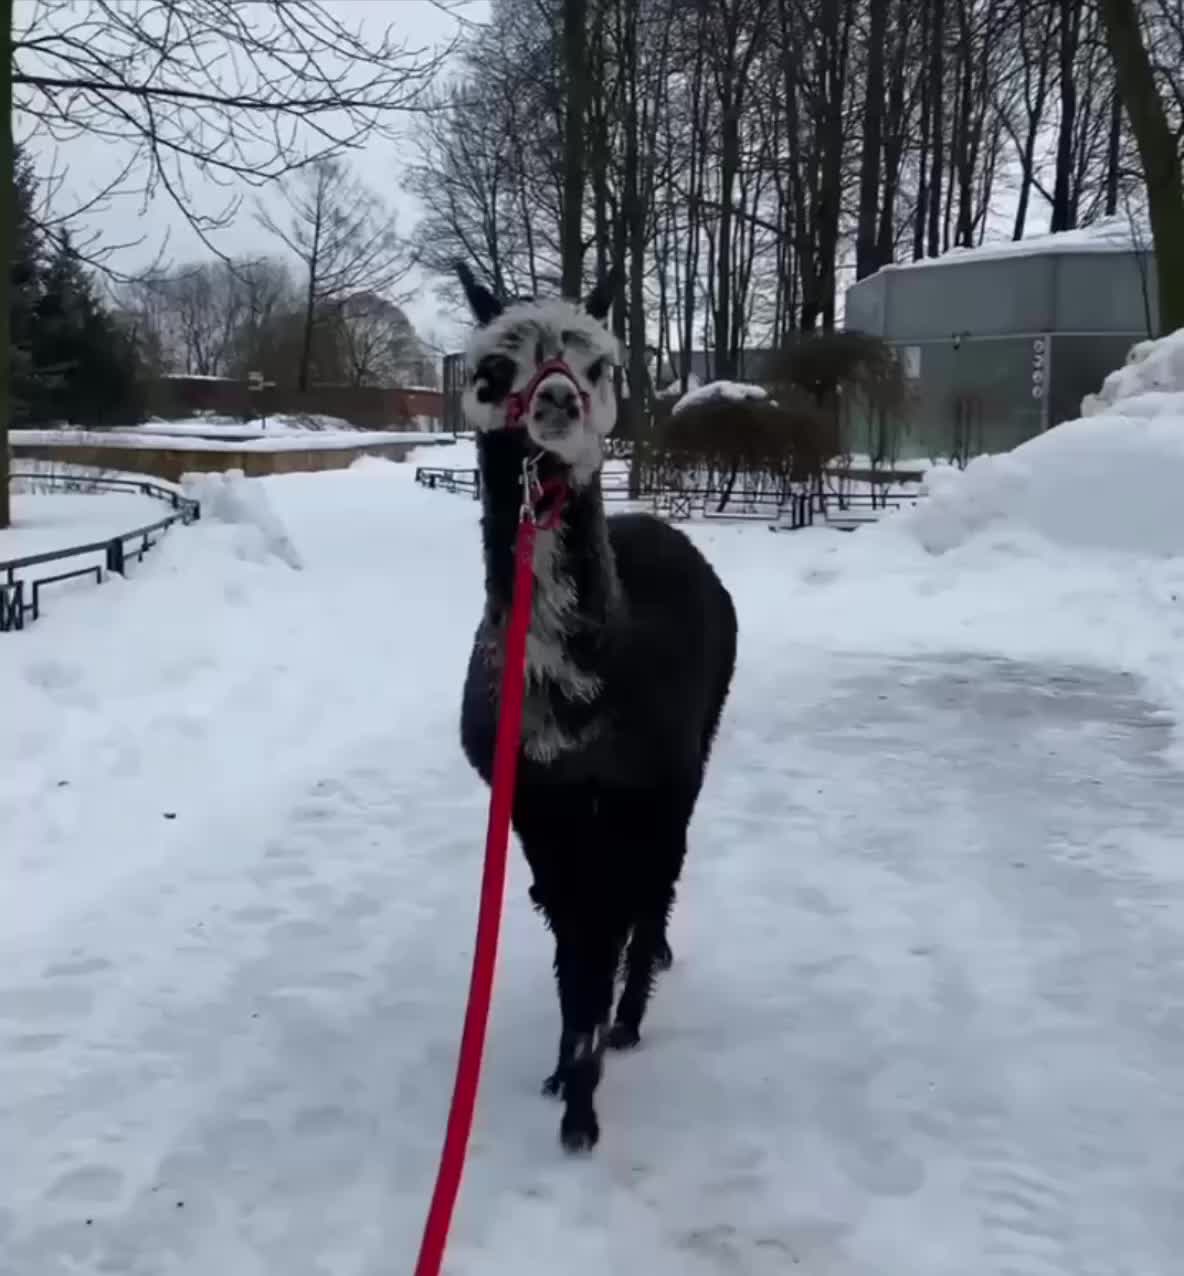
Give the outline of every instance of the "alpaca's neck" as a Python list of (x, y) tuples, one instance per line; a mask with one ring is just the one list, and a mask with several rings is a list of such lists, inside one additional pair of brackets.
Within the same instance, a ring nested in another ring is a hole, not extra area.
[[(607, 624), (619, 600), (619, 585), (608, 535), (599, 476), (569, 493), (559, 526), (553, 531), (539, 528), (534, 559), (536, 580), (531, 634), (532, 644), (574, 642)], [(508, 617), (512, 598), (514, 550), (522, 502), (522, 467), (529, 445), (523, 431), (499, 431), (478, 437), (478, 449), (483, 507), (483, 530), (487, 595), (487, 619), (498, 629)]]

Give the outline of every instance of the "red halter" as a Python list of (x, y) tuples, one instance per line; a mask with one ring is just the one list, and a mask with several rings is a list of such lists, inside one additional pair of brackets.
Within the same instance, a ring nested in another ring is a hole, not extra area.
[(562, 375), (570, 381), (579, 396), (583, 411), (587, 412), (590, 405), (589, 393), (582, 389), (570, 367), (562, 357), (557, 356), (543, 362), (522, 390), (511, 393), (506, 400), (506, 426), (511, 427), (521, 427), (532, 399), (544, 379), (553, 374)]

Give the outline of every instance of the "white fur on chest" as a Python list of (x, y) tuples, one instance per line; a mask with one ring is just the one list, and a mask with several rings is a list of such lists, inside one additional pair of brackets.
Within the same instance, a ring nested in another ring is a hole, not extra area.
[(587, 731), (571, 735), (556, 722), (546, 695), (552, 686), (568, 699), (590, 702), (601, 692), (601, 680), (575, 666), (566, 646), (577, 611), (577, 591), (564, 562), (561, 530), (539, 530), (534, 553), (535, 585), (531, 626), (527, 639), (527, 693), (523, 723), (523, 749), (527, 756), (543, 765), (554, 761), (560, 756), (587, 743)]
[(589, 701), (601, 691), (600, 679), (581, 670), (571, 660), (566, 644), (577, 609), (577, 592), (564, 562), (561, 530), (539, 530), (534, 551), (535, 590), (531, 625), (527, 640), (527, 682), (538, 684), (549, 682), (557, 686), (569, 699)]

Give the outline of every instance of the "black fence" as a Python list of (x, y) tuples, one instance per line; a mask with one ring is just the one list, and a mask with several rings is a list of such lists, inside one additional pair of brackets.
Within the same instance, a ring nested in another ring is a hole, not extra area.
[[(922, 494), (918, 491), (888, 490), (920, 481), (921, 473), (912, 471), (852, 470), (835, 467), (809, 483), (791, 484), (766, 474), (711, 476), (702, 481), (677, 471), (649, 471), (635, 476), (623, 471), (603, 471), (601, 481), (605, 503), (632, 502), (649, 505), (655, 513), (671, 520), (763, 521), (780, 530), (798, 530), (820, 522), (840, 530), (851, 530), (876, 519), (885, 510), (915, 504)], [(474, 468), (417, 467), (415, 478), (421, 486), (481, 498), (480, 470)], [(867, 490), (856, 490), (855, 484), (864, 484)]]
[[(96, 583), (103, 583), (104, 572), (124, 575), (128, 559), (139, 561), (157, 543), (162, 533), (176, 523), (188, 524), (200, 518), (200, 503), (174, 490), (150, 481), (115, 478), (15, 472), (10, 475), (11, 481), (26, 483), (35, 491), (41, 486), (76, 491), (127, 491), (167, 502), (174, 511), (162, 519), (117, 535), (74, 547), (0, 561), (0, 633), (23, 629), (27, 618), (40, 619), (41, 590), (49, 585), (92, 576)], [(17, 578), (17, 574), (98, 553), (104, 554), (104, 562)]]

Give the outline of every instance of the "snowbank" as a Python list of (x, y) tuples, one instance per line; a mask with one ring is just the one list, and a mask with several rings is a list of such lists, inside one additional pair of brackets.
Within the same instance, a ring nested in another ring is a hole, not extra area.
[(689, 407), (705, 403), (724, 401), (736, 402), (748, 400), (764, 401), (768, 399), (768, 393), (762, 386), (750, 383), (721, 380), (709, 383), (690, 390), (673, 405), (672, 412), (677, 413)]
[(1082, 403), (1082, 417), (1093, 417), (1103, 414), (1121, 403), (1126, 413), (1136, 415), (1169, 415), (1180, 410), (1179, 396), (1184, 390), (1184, 328), (1162, 339), (1139, 342), (1131, 349), (1124, 367), (1108, 374), (1098, 395), (1087, 395)]
[(1127, 366), (1107, 378), (1102, 393), (1083, 404), (1084, 416), (1047, 432), (1005, 454), (977, 457), (962, 473), (949, 467), (933, 467), (925, 477), (930, 500), (899, 519), (931, 553), (945, 553), (997, 523), (1025, 529), (1063, 546), (1157, 556), (1184, 556), (1184, 330), (1164, 339), (1135, 346)]
[[(810, 554), (792, 554), (785, 590), (793, 601), (793, 639), (864, 651), (961, 651), (1030, 660), (1075, 662), (1139, 675), (1184, 725), (1184, 389), (1178, 334), (1144, 348), (1125, 376), (1110, 380), (1111, 407), (1055, 428), (1006, 454), (977, 457), (964, 471), (936, 465), (924, 477), (928, 499), (844, 538), (821, 530), (791, 538)], [(1147, 375), (1134, 368), (1153, 368), (1158, 388), (1146, 393)], [(758, 568), (738, 560), (736, 570), (745, 574)], [(771, 596), (769, 607), (787, 605)]]
[[(681, 379), (676, 379), (657, 391), (655, 397), (659, 399), (677, 399), (683, 396)], [(701, 387), (700, 378), (692, 371), (687, 378), (687, 394)]]
[(248, 481), (241, 470), (185, 475), (181, 484), (185, 494), (201, 502), (203, 519), (232, 525), (242, 529), (236, 544), (236, 551), (240, 557), (260, 563), (272, 555), (298, 571), (302, 566), (300, 555), (268, 499), (267, 488), (261, 483)]

